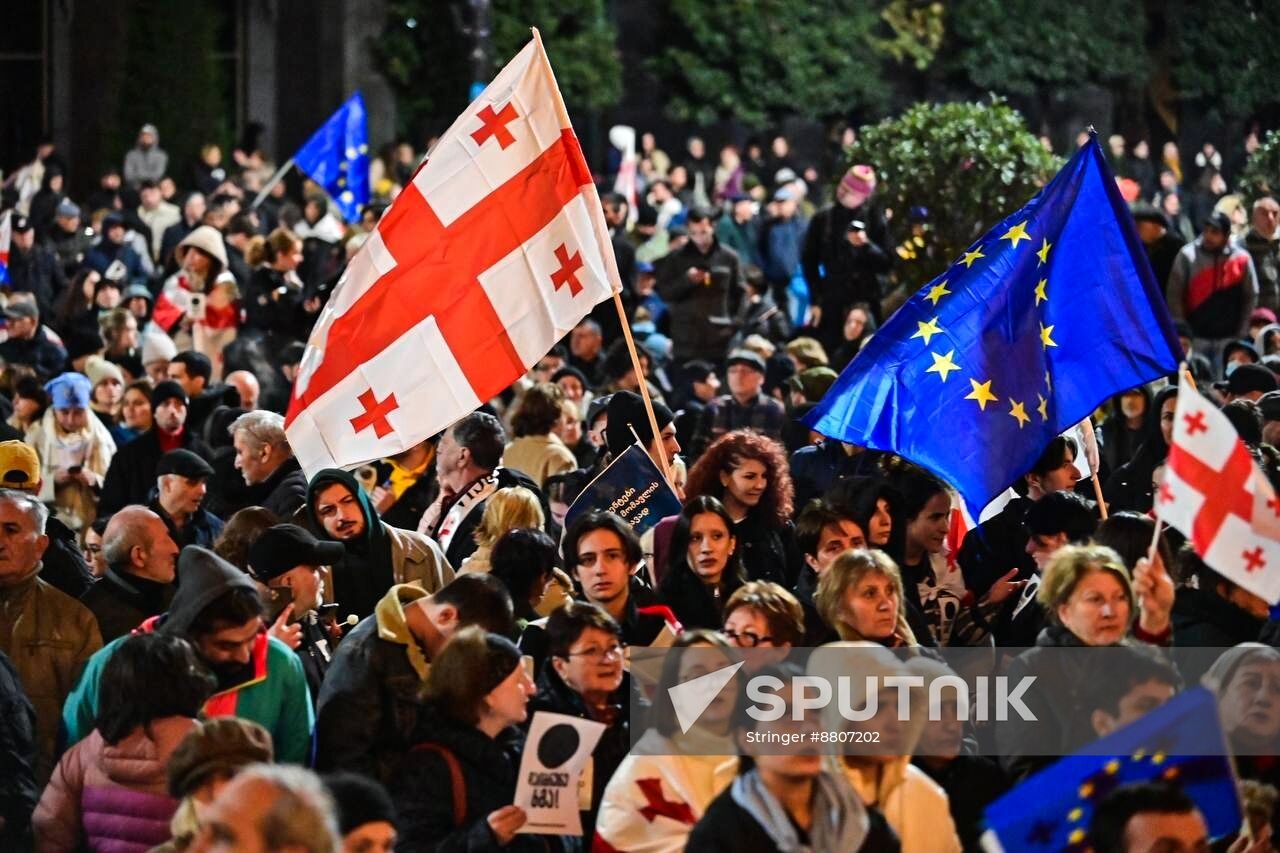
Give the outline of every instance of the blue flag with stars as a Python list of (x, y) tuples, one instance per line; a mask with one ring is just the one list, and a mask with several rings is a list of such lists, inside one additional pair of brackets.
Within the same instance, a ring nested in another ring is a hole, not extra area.
[(361, 93), (357, 92), (334, 113), (303, 145), (293, 157), (295, 165), (326, 191), (340, 209), (347, 222), (359, 221), (361, 207), (370, 201), (367, 114)]
[(1054, 437), (1077, 424), (1110, 396), (1176, 371), (1182, 352), (1161, 291), (1096, 138), (1091, 138), (1038, 195), (978, 240), (946, 271), (919, 291), (881, 327), (804, 421), (821, 434), (855, 445), (896, 453), (930, 470), (956, 487), (975, 515), (1030, 468)]
[(1040, 771), (987, 807), (983, 819), (988, 832), (982, 841), (986, 850), (1060, 851), (1089, 849), (1087, 829), (1096, 805), (1114, 789), (1127, 784), (1162, 781), (1180, 786), (1204, 816), (1211, 838), (1238, 831), (1242, 817), (1229, 750), (1219, 719), (1214, 694), (1200, 686), (1180, 694), (1121, 729)]

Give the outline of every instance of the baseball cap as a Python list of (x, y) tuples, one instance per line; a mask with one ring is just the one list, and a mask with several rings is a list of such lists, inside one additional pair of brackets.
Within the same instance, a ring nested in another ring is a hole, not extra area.
[(12, 221), (12, 231), (15, 233), (31, 230), (33, 227), (28, 217), (21, 214), (14, 214)]
[(41, 481), (40, 463), (37, 453), (31, 446), (20, 440), (0, 441), (0, 486), (20, 490), (35, 490)]
[(33, 303), (25, 300), (12, 301), (4, 307), (3, 312), (5, 317), (9, 319), (34, 319), (38, 318), (39, 314), (37, 306)]
[(73, 202), (69, 199), (64, 198), (57, 206), (56, 213), (56, 217), (76, 217), (80, 216), (81, 212), (80, 208)]
[[(1280, 390), (1265, 393), (1256, 403), (1264, 421), (1280, 421)], [(0, 444), (0, 449), (4, 446)]]
[(765, 362), (759, 355), (752, 351), (744, 349), (738, 349), (730, 353), (726, 363), (726, 368), (738, 364), (744, 365), (756, 369), (762, 374), (767, 373)]
[(199, 455), (189, 450), (180, 448), (165, 453), (157, 464), (156, 471), (156, 476), (174, 474), (191, 479), (204, 479), (213, 475), (214, 469)]
[(248, 560), (251, 571), (257, 579), (265, 583), (301, 565), (331, 565), (345, 555), (345, 546), (340, 542), (320, 541), (304, 528), (294, 524), (279, 524), (265, 530), (249, 548)]

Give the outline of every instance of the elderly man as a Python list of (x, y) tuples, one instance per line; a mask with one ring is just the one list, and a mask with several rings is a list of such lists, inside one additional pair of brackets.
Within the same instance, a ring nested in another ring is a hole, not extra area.
[(245, 370), (237, 370), (228, 374), (225, 380), (226, 384), (234, 388), (239, 395), (240, 407), (250, 411), (257, 409), (260, 396), (260, 385), (253, 373)]
[(333, 800), (318, 775), (301, 768), (260, 764), (249, 766), (237, 773), (210, 805), (202, 823), (202, 828), (191, 849), (195, 853), (234, 849), (243, 853), (267, 853), (271, 851), (288, 851), (292, 853), (338, 853), (342, 850)]
[(394, 584), (413, 584), (429, 592), (437, 591), (453, 578), (454, 570), (437, 543), (422, 533), (392, 527), (380, 520), (369, 495), (361, 488), (351, 473), (337, 469), (323, 469), (311, 480), (306, 497), (308, 523), (326, 539), (343, 543), (346, 554), (332, 566), (332, 596), (341, 604), (343, 613), (353, 613), (362, 619), (371, 614), (376, 604)]
[(156, 497), (148, 506), (164, 523), (169, 536), (179, 548), (189, 545), (199, 545), (210, 548), (223, 529), (224, 522), (201, 506), (207, 492), (207, 482), (214, 470), (204, 459), (191, 451), (179, 448), (168, 452), (161, 459), (156, 469), (157, 480)]
[(265, 496), (258, 503), (283, 519), (290, 519), (307, 502), (307, 481), (285, 437), (283, 416), (273, 412), (255, 410), (240, 416), (230, 427), (235, 453), (235, 468), (240, 471), (246, 484)]
[[(522, 486), (539, 495), (541, 491), (528, 476), (517, 470), (499, 467), (505, 445), (505, 433), (498, 419), (484, 412), (473, 412), (456, 422), (443, 433), (436, 449), (436, 476), (441, 488), (439, 498), (422, 516), (417, 529), (435, 539), (444, 551), (451, 565), (459, 565), (477, 549), (473, 534), (481, 519), (488, 497), (496, 490), (512, 486)], [(543, 513), (549, 527), (556, 528), (548, 507), (544, 504)]]
[(149, 430), (126, 444), (117, 451), (106, 474), (99, 502), (99, 514), (108, 515), (128, 504), (144, 504), (155, 484), (156, 468), (165, 452), (183, 447), (208, 460), (213, 455), (208, 447), (186, 427), (188, 396), (177, 382), (167, 380), (159, 383), (152, 392), (153, 425)]
[(49, 510), (30, 494), (0, 489), (0, 651), (10, 659), (36, 712), (36, 782), (41, 788), (48, 782), (54, 765), (59, 712), (77, 672), (103, 644), (94, 616), (85, 606), (39, 579), (41, 559), (50, 541), (44, 530)]
[(102, 578), (82, 596), (81, 601), (96, 617), (104, 641), (108, 642), (128, 634), (149, 618), (164, 612), (172, 599), (179, 548), (170, 537), (163, 521), (157, 514), (146, 507), (131, 504), (112, 516), (103, 534), (103, 555), (108, 567)]

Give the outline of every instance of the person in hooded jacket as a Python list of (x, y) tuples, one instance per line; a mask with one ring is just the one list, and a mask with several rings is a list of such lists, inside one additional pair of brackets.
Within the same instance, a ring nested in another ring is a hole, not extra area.
[(240, 322), (239, 288), (228, 266), (228, 260), (222, 234), (211, 226), (202, 224), (185, 237), (173, 251), (180, 268), (167, 278), (157, 299), (153, 313), (154, 323), (173, 336), (180, 349), (191, 348), (208, 358), (214, 367), (214, 377), (221, 377), (222, 351), (235, 339)]
[(34, 708), (24, 692), (19, 676), (7, 656), (0, 651), (0, 847), (7, 849), (21, 849), (27, 844), (30, 818), (40, 793), (34, 778), (36, 721)]
[(85, 256), (84, 266), (106, 277), (110, 268), (118, 261), (123, 267), (126, 273), (122, 281), (126, 284), (143, 281), (146, 277), (146, 271), (142, 257), (131, 247), (126, 239), (127, 231), (123, 216), (117, 212), (111, 212), (104, 217), (100, 225), (101, 239)]
[[(315, 717), (303, 667), (290, 647), (269, 634), (263, 615), (263, 603), (251, 576), (204, 548), (189, 545), (178, 557), (178, 576), (183, 580), (167, 612), (147, 620), (136, 630), (140, 633), (158, 632), (182, 637), (192, 644), (198, 656), (217, 678), (217, 690), (201, 709), (202, 717), (237, 716), (259, 723), (271, 733), (278, 761), (303, 764), (309, 757)], [(120, 637), (91, 656), (78, 683), (65, 702), (62, 718), (68, 742), (77, 742), (91, 731), (102, 706), (102, 691), (112, 689), (103, 672), (120, 644), (128, 638)]]
[(169, 840), (169, 823), (179, 804), (168, 793), (167, 763), (179, 744), (198, 724), (195, 718), (217, 684), (187, 641), (169, 634), (142, 634), (124, 639), (102, 671), (107, 683), (93, 730), (63, 755), (32, 816), (38, 849), (44, 853), (70, 853), (80, 849), (103, 850), (148, 849)]
[(1144, 429), (1154, 394), (1145, 384), (1112, 397), (1108, 405), (1109, 415), (1098, 430), (1100, 448), (1105, 476), (1117, 470), (1135, 455), (1145, 435)]
[(332, 565), (330, 592), (346, 613), (353, 613), (362, 619), (368, 617), (393, 585), (414, 584), (429, 593), (439, 590), (453, 579), (455, 571), (436, 542), (422, 534), (389, 526), (380, 520), (369, 496), (351, 473), (340, 469), (322, 469), (312, 479), (308, 487), (306, 504), (307, 520), (321, 539), (343, 543), (346, 554)]
[(1148, 410), (1141, 443), (1131, 459), (1111, 474), (1104, 486), (1104, 496), (1111, 511), (1132, 510), (1142, 513), (1150, 511), (1153, 505), (1155, 471), (1166, 459), (1172, 435), (1177, 396), (1177, 386), (1169, 386), (1157, 393)]

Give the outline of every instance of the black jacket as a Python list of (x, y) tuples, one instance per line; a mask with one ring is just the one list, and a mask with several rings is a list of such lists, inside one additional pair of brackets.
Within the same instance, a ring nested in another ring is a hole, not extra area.
[[(163, 454), (154, 425), (150, 430), (119, 448), (113, 457), (104, 480), (98, 507), (100, 515), (109, 515), (130, 504), (144, 504), (156, 483), (156, 468)], [(212, 452), (190, 429), (184, 429), (180, 446), (198, 454), (208, 461), (212, 461)]]
[[(381, 517), (384, 522), (393, 527), (410, 530), (416, 530), (422, 516), (439, 495), (439, 487), (435, 474), (435, 463), (434, 458), (420, 478), (412, 485), (406, 489), (396, 501)], [(376, 464), (379, 482), (386, 483), (391, 476), (392, 468), (389, 462), (381, 461)]]
[(40, 578), (60, 591), (74, 598), (79, 598), (95, 584), (95, 578), (87, 564), (75, 533), (56, 517), (50, 516), (46, 523), (46, 533), (50, 541), (41, 561)]
[(980, 839), (984, 831), (983, 816), (985, 809), (1011, 786), (996, 760), (985, 756), (963, 754), (956, 757), (941, 769), (937, 769), (918, 759), (912, 762), (947, 792), (951, 814), (961, 841), (965, 850), (981, 850)]
[[(754, 816), (735, 801), (730, 787), (721, 792), (711, 803), (690, 833), (686, 850), (710, 853), (774, 853), (778, 848), (766, 830)], [(869, 825), (868, 833), (858, 850), (867, 853), (893, 853), (902, 849), (896, 834), (877, 809), (865, 805)]]
[(260, 486), (264, 496), (260, 505), (268, 509), (284, 521), (289, 521), (305, 505), (307, 496), (307, 479), (296, 458), (291, 457), (272, 473)]
[(735, 526), (733, 533), (737, 540), (737, 547), (746, 580), (771, 581), (790, 589), (795, 586), (802, 560), (795, 542), (794, 525), (790, 522), (780, 529), (754, 518), (754, 511)]
[(8, 266), (11, 289), (15, 292), (29, 292), (35, 297), (41, 317), (52, 318), (55, 304), (67, 284), (67, 280), (53, 251), (38, 243), (27, 252), (13, 251), (10, 256)]
[(344, 637), (329, 665), (317, 701), (316, 748), (316, 768), (323, 771), (342, 770), (359, 772), (386, 783), (412, 743), (422, 704), (420, 695), (423, 682), (407, 657), (405, 645), (381, 638), (375, 615), (364, 619)]
[(170, 536), (180, 549), (188, 545), (198, 545), (212, 550), (214, 543), (224, 527), (224, 522), (202, 506), (190, 516), (182, 527), (178, 528), (169, 514), (165, 511), (157, 498), (148, 503), (148, 508), (157, 514), (165, 524)]
[(190, 400), (188, 407), (188, 413), (185, 423), (186, 428), (198, 435), (203, 435), (206, 422), (215, 409), (221, 406), (236, 407), (240, 406), (240, 399), (237, 389), (228, 385), (220, 383), (210, 386)]
[(723, 609), (729, 598), (742, 584), (743, 580), (728, 569), (721, 578), (719, 598), (714, 597), (710, 588), (700, 580), (688, 565), (686, 555), (672, 552), (671, 562), (663, 577), (659, 592), (660, 600), (673, 611), (685, 630), (702, 628), (719, 631), (723, 624)]
[(263, 334), (282, 345), (292, 341), (306, 341), (315, 317), (307, 314), (303, 306), (304, 296), (302, 289), (287, 284), (283, 274), (268, 267), (260, 267), (252, 272), (242, 303), (245, 307), (246, 329)]
[(32, 338), (28, 339), (9, 338), (0, 343), (0, 356), (6, 364), (20, 364), (32, 367), (41, 381), (48, 381), (62, 372), (67, 359), (67, 353), (61, 346), (48, 336), (43, 326), (38, 326)]
[(18, 675), (8, 657), (0, 652), (0, 819), (0, 846), (7, 850), (27, 850), (29, 822), (40, 793), (34, 778), (35, 744), (35, 712), (23, 689)]
[(840, 479), (858, 476), (879, 476), (878, 463), (882, 456), (880, 452), (865, 450), (852, 454), (846, 453), (840, 441), (826, 440), (818, 444), (798, 449), (790, 456), (790, 470), (794, 488), (794, 504), (798, 512), (811, 500), (822, 496)]
[[(474, 533), (480, 522), (488, 499), (476, 503), (467, 515), (459, 524), (446, 551), (446, 556), (451, 566), (461, 566), (463, 561), (478, 548), (474, 538)], [(526, 488), (538, 496), (541, 503), (544, 517), (544, 530), (558, 542), (561, 531), (553, 518), (545, 497), (534, 481), (525, 474), (515, 469), (503, 467), (496, 469), (497, 479), (497, 489), (519, 486)], [(448, 511), (446, 507), (441, 513), (440, 518), (442, 521)], [(409, 529), (416, 529), (416, 523)], [(435, 538), (434, 530), (430, 535)]]
[[(582, 810), (580, 815), (585, 839), (593, 838), (596, 819), (605, 788), (630, 748), (629, 706), (632, 690), (630, 676), (624, 671), (622, 684), (609, 700), (618, 710), (617, 716), (604, 732), (592, 753), (591, 762), (591, 808)], [(586, 719), (593, 719), (588, 713), (580, 695), (563, 682), (553, 667), (545, 667), (538, 681), (538, 694), (530, 701), (525, 730), (536, 711), (546, 711)]]
[[(733, 329), (731, 321), (742, 295), (742, 272), (737, 254), (715, 242), (709, 252), (704, 255), (691, 241), (663, 258), (658, 268), (657, 292), (670, 307), (671, 333), (674, 349), (682, 359), (705, 359), (716, 363), (723, 358)], [(690, 282), (688, 272), (691, 267), (710, 274), (710, 284)]]
[(1001, 512), (976, 527), (967, 534), (957, 556), (957, 562), (962, 571), (966, 588), (977, 598), (984, 596), (993, 583), (1013, 568), (1019, 568), (1019, 579), (1031, 578), (1036, 570), (1034, 559), (1025, 551), (1029, 534), (1023, 522), (1032, 502), (1029, 498), (1017, 498), (1009, 502)]
[(114, 567), (109, 567), (107, 573), (79, 599), (96, 617), (104, 644), (128, 634), (148, 618), (166, 612), (172, 600), (175, 587), (126, 573)]
[(465, 790), (465, 811), (459, 823), (454, 812), (454, 779), (447, 759), (436, 751), (417, 747), (407, 751), (402, 764), (388, 786), (397, 811), (398, 853), (421, 851), (487, 851), (513, 853), (562, 850), (566, 848), (557, 837), (518, 835), (507, 846), (500, 846), (487, 822), (488, 814), (513, 802), (523, 741), (520, 731), (511, 727), (492, 739), (474, 727), (462, 724), (428, 708), (422, 717), (416, 743), (433, 743), (448, 751), (457, 762)]

